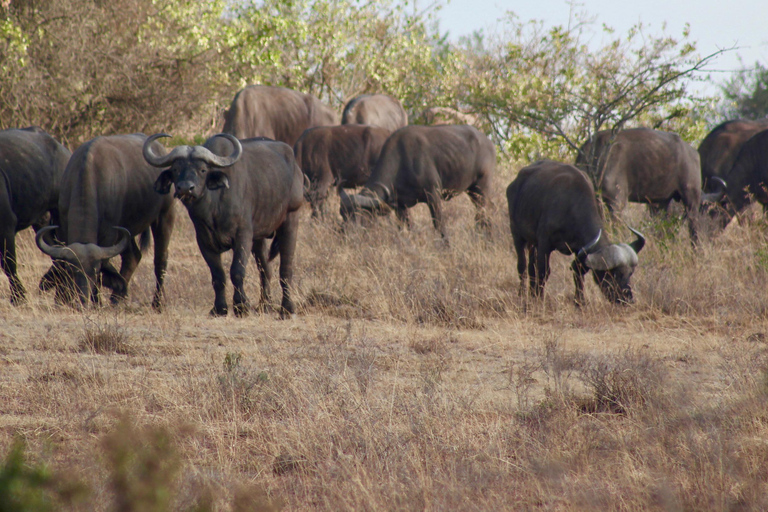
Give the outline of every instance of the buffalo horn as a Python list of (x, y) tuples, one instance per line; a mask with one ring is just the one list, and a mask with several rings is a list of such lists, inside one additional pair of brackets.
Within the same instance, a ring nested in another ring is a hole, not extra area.
[(634, 251), (637, 255), (643, 248), (646, 242), (644, 235), (638, 231), (630, 227), (630, 231), (636, 235), (636, 240), (629, 245)]
[(72, 254), (65, 246), (50, 246), (44, 239), (45, 234), (58, 228), (60, 226), (46, 226), (38, 231), (36, 235), (36, 243), (42, 252), (56, 259), (66, 259), (67, 255)]
[(242, 146), (240, 142), (237, 138), (230, 134), (221, 133), (214, 136), (217, 137), (223, 137), (229, 140), (235, 148), (232, 154), (228, 156), (220, 156), (215, 154), (203, 146), (195, 146), (192, 150), (192, 157), (202, 160), (214, 166), (222, 168), (231, 166), (239, 159), (242, 153)]
[(176, 158), (184, 158), (188, 156), (192, 150), (189, 146), (179, 146), (173, 149), (171, 152), (161, 156), (155, 155), (151, 146), (154, 141), (160, 138), (171, 137), (170, 135), (163, 133), (155, 134), (147, 138), (143, 146), (143, 155), (146, 161), (151, 165), (155, 167), (165, 167), (171, 164)]
[(722, 179), (718, 177), (712, 177), (709, 179), (719, 185), (717, 192), (706, 193), (702, 195), (702, 203), (711, 202), (719, 202), (723, 198), (727, 191), (727, 183)]
[(577, 254), (577, 258), (581, 260), (586, 257), (589, 252), (598, 242), (600, 238), (602, 233), (602, 229), (600, 229), (595, 239), (590, 242), (580, 249)]
[(631, 246), (626, 244), (613, 244), (603, 248), (596, 252), (587, 256), (586, 261), (586, 265), (593, 270), (607, 271), (623, 265), (636, 266), (638, 262), (637, 254)]
[(132, 236), (129, 230), (123, 227), (116, 226), (113, 228), (123, 233), (122, 237), (115, 245), (108, 247), (104, 247), (98, 246), (98, 250), (94, 251), (94, 259), (97, 260), (109, 259), (123, 252), (127, 247), (132, 237)]

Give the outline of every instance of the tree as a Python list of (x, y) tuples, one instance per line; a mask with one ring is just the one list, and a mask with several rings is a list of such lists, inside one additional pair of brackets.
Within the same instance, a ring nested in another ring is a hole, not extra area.
[(768, 116), (768, 69), (757, 61), (753, 67), (743, 69), (737, 72), (721, 87), (725, 104), (721, 111), (725, 118), (742, 118), (755, 120)]
[[(703, 134), (704, 121), (689, 116), (692, 111), (705, 104), (706, 100), (690, 94), (689, 85), (718, 53), (702, 58), (696, 56), (694, 43), (687, 42), (688, 31), (683, 32), (682, 41), (666, 36), (649, 36), (640, 24), (623, 37), (616, 37), (594, 51), (589, 44), (594, 35), (590, 30), (591, 22), (577, 20), (573, 27), (557, 26), (547, 29), (539, 22), (522, 23), (510, 12), (505, 23), (507, 30), (502, 36), (489, 41), (485, 52), (465, 52), (470, 85), (462, 100), (473, 112), (483, 115), (491, 126), (495, 139), (504, 150), (529, 159), (554, 152), (564, 159), (563, 149), (579, 151), (580, 145), (602, 129), (610, 129), (615, 133), (633, 123), (668, 129), (689, 129), (696, 124), (695, 135)], [(611, 29), (603, 27), (603, 36), (614, 37)]]

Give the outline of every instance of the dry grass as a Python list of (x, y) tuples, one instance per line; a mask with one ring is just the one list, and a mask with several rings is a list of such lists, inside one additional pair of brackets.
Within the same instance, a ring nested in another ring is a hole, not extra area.
[[(542, 304), (520, 298), (502, 191), (510, 178), (499, 179), (492, 238), (486, 241), (474, 231), (470, 201), (459, 197), (445, 206), (452, 243), (444, 247), (431, 227), (425, 207), (416, 207), (412, 232), (402, 232), (390, 218), (341, 233), (336, 223), (312, 224), (306, 211), (301, 230), (295, 284), (299, 315), (284, 322), (271, 313), (241, 319), (207, 317), (214, 294), (184, 211), (172, 243), (165, 313), (153, 314), (151, 253), (140, 264), (125, 306), (79, 312), (54, 306), (51, 296), (31, 293), (29, 305), (14, 309), (8, 302), (7, 284), (0, 295), (0, 459), (19, 437), (26, 442), (29, 464), (43, 464), (87, 490), (76, 498), (59, 492), (57, 508), (79, 510), (484, 510), (764, 510), (768, 508), (768, 346), (768, 253), (764, 221), (732, 226), (725, 234), (692, 251), (683, 225), (650, 219), (642, 208), (631, 208), (624, 217), (650, 235), (633, 280), (638, 304), (625, 309), (607, 304), (591, 281), (587, 286), (587, 305), (579, 311), (572, 306), (573, 286), (568, 257), (552, 255), (552, 274)], [(50, 262), (37, 252), (31, 233), (20, 235), (22, 281), (32, 290)], [(252, 299), (258, 297), (255, 267), (251, 261), (247, 285)], [(617, 240), (629, 239), (629, 231), (620, 228)], [(273, 283), (273, 301), (279, 301), (279, 287)]]

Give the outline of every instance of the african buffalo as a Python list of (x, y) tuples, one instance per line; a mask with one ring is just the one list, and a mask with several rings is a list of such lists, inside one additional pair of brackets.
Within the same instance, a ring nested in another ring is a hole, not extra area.
[[(226, 315), (228, 311), (225, 290), (226, 278), (221, 258), (222, 253), (231, 249), (234, 253), (230, 273), (234, 289), (233, 305), (236, 316), (246, 315), (250, 308), (243, 286), (249, 252), (256, 258), (261, 280), (261, 304), (266, 307), (269, 303), (269, 261), (280, 253), (280, 283), (283, 291), (281, 316), (295, 313), (291, 295), (291, 285), (300, 209), (304, 195), (304, 176), (295, 161), (291, 147), (281, 142), (249, 139), (241, 141), (229, 134), (218, 134), (208, 139), (203, 146), (179, 146), (160, 157), (151, 146), (151, 142), (169, 135), (157, 134), (150, 137), (144, 147), (144, 158), (153, 166), (169, 169), (162, 172), (155, 183), (155, 190), (160, 194), (169, 194), (171, 185), (175, 185), (175, 194), (186, 207), (194, 226), (198, 245), (211, 273), (216, 298), (210, 315)], [(267, 257), (266, 238), (274, 238)]]
[[(40, 287), (45, 290), (55, 288), (58, 301), (73, 299), (70, 289), (72, 283), (81, 303), (98, 302), (97, 273), (101, 278), (101, 283), (112, 290), (111, 301), (115, 304), (126, 297), (128, 284), (149, 242), (150, 228), (155, 242), (154, 269), (156, 280), (156, 290), (152, 303), (153, 309), (162, 309), (163, 283), (167, 265), (167, 253), (174, 222), (173, 198), (158, 196), (154, 190), (154, 183), (160, 172), (145, 162), (141, 153), (147, 137), (141, 134), (98, 137), (81, 145), (73, 154), (62, 177), (59, 200), (60, 226), (50, 226), (39, 231), (36, 238), (39, 248), (54, 259), (54, 265), (41, 280)], [(45, 232), (55, 229), (57, 237), (64, 245), (50, 245), (45, 239)], [(118, 254), (122, 255), (119, 274), (108, 260)], [(133, 238), (141, 233), (141, 250)]]
[(698, 214), (701, 201), (701, 175), (698, 153), (676, 134), (643, 128), (636, 128), (617, 132), (613, 138), (610, 131), (602, 131), (581, 147), (575, 165), (590, 174), (601, 193), (603, 201), (612, 213), (620, 212), (628, 202), (648, 203), (652, 212), (660, 208), (666, 210), (671, 200), (682, 201), (688, 219), (691, 238), (694, 243), (697, 239)]
[(307, 196), (312, 208), (312, 217), (318, 217), (322, 212), (322, 208), (331, 186), (338, 185), (347, 188), (359, 187), (365, 183), (377, 161), (384, 143), (391, 131), (379, 127), (354, 124), (311, 128), (305, 131), (295, 145), (294, 152), (297, 163), (310, 181), (310, 186)]
[(391, 132), (408, 125), (408, 117), (401, 103), (393, 97), (383, 94), (375, 94), (371, 95), (361, 95), (354, 98), (347, 103), (342, 113), (342, 124), (360, 124), (381, 127)]
[(710, 208), (710, 214), (719, 220), (721, 227), (725, 227), (732, 217), (742, 212), (754, 200), (763, 205), (764, 210), (768, 210), (768, 150), (768, 129), (755, 134), (743, 144), (730, 171), (724, 176), (725, 182), (719, 203), (721, 208)]
[(724, 178), (733, 166), (741, 148), (750, 137), (768, 128), (768, 119), (752, 120), (737, 119), (724, 122), (713, 129), (702, 141), (698, 149), (701, 165), (702, 184), (705, 191), (714, 192), (720, 189), (720, 184), (711, 182), (712, 177)]
[(473, 127), (464, 125), (445, 125), (432, 127), (411, 125), (396, 131), (386, 141), (378, 161), (361, 193), (350, 197), (340, 188), (341, 214), (345, 220), (356, 217), (361, 212), (386, 214), (390, 208), (394, 208), (399, 219), (410, 225), (407, 209), (420, 202), (426, 202), (430, 209), (434, 225), (445, 240), (446, 235), (441, 212), (442, 199), (449, 199), (465, 190), (477, 209), (476, 220), (479, 227), (487, 232), (489, 224), (485, 211), (486, 202), (495, 170), (496, 159), (494, 146), (486, 136)]
[(60, 144), (55, 139), (38, 127), (30, 127), (22, 129), (9, 129), (0, 131), (0, 215), (0, 263), (10, 282), (10, 302), (15, 305), (26, 301), (26, 292), (18, 276), (15, 245), (16, 233), (32, 225), (36, 232), (47, 222), (49, 216), (54, 222), (58, 222), (58, 201), (60, 180), (71, 154), (69, 150)]
[(313, 96), (282, 87), (252, 85), (243, 89), (236, 94), (229, 109), (224, 114), (225, 122), (223, 131), (240, 139), (259, 137), (265, 137), (286, 143), (293, 147), (304, 130), (315, 126), (338, 125), (338, 115), (329, 107)]
[(567, 255), (577, 254), (572, 266), (575, 284), (575, 301), (578, 306), (583, 302), (584, 275), (590, 270), (605, 297), (615, 303), (625, 304), (634, 301), (629, 280), (638, 262), (637, 256), (646, 241), (639, 232), (632, 230), (638, 237), (632, 244), (611, 244), (603, 230), (602, 220), (592, 183), (584, 173), (572, 165), (544, 160), (532, 164), (522, 169), (507, 189), (511, 231), (517, 256), (517, 266), (522, 294), (525, 287), (526, 260), (525, 249), (529, 249), (527, 270), (531, 296), (541, 296), (550, 271), (549, 260), (551, 252), (555, 250)]

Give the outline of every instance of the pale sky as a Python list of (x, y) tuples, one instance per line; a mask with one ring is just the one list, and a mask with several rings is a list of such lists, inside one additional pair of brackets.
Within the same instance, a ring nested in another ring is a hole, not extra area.
[[(643, 0), (631, 2), (612, 0), (581, 0), (575, 7), (596, 18), (594, 26), (596, 35), (603, 23), (617, 30), (615, 36), (625, 34), (630, 27), (639, 22), (643, 23), (645, 33), (657, 36), (663, 34), (680, 37), (686, 22), (690, 25), (690, 41), (696, 41), (698, 53), (703, 57), (723, 48), (727, 48), (737, 45), (739, 49), (721, 56), (709, 68), (713, 70), (732, 71), (740, 68), (738, 56), (742, 57), (745, 66), (750, 67), (757, 61), (768, 66), (768, 0)], [(480, 28), (490, 33), (502, 25), (497, 21), (507, 11), (513, 11), (522, 22), (532, 19), (544, 21), (545, 26), (568, 25), (570, 6), (565, 0), (530, 0), (522, 1), (500, 0), (449, 0), (438, 13), (441, 31), (448, 31), (453, 41)], [(711, 79), (716, 82), (723, 82), (727, 77), (727, 73), (711, 73)], [(420, 0), (417, 6), (421, 6), (425, 0)]]

